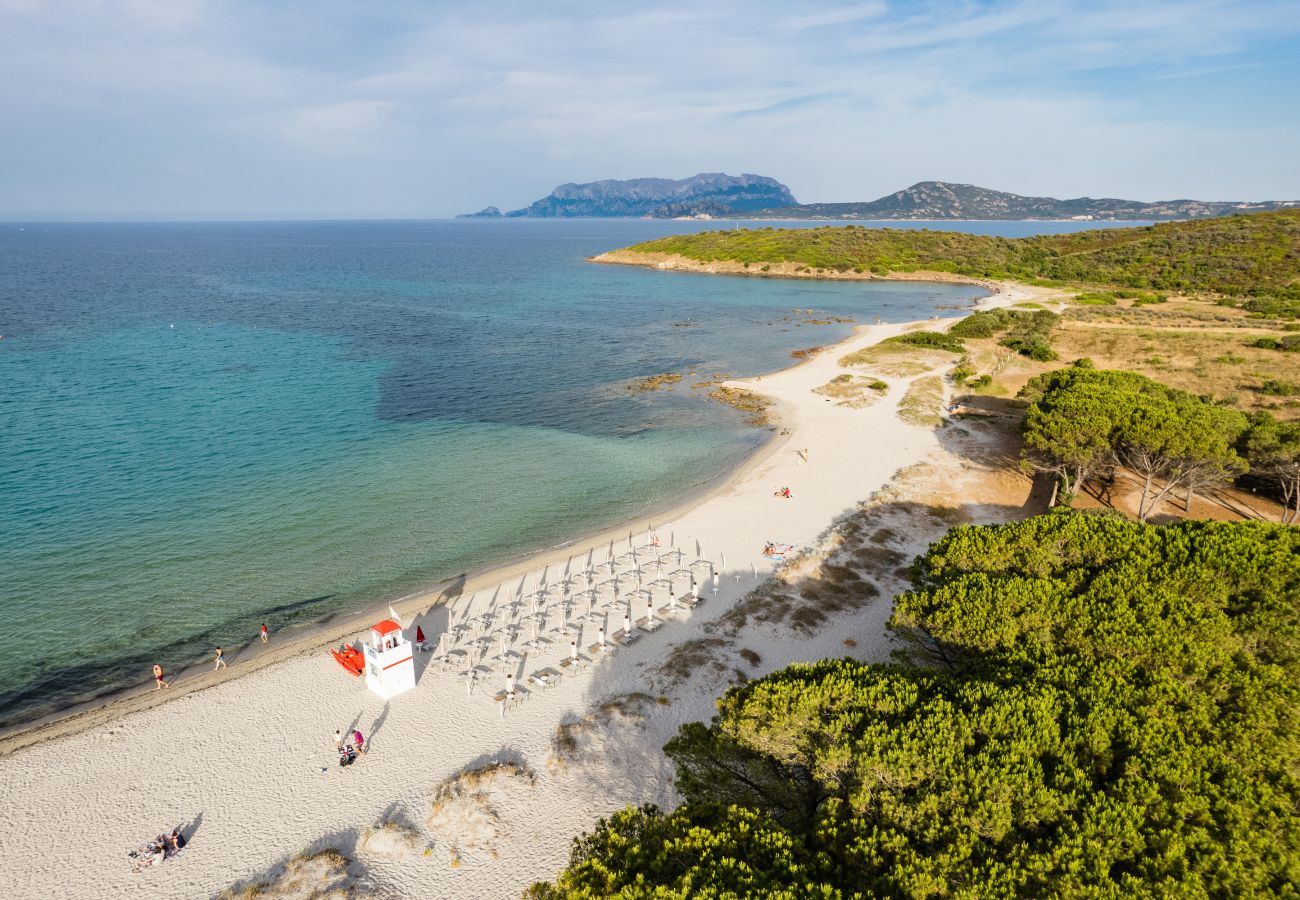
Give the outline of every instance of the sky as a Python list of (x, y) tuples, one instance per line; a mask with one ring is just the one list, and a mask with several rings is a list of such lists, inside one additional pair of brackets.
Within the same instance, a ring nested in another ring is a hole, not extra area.
[(0, 0), (0, 220), (434, 218), (495, 206), (521, 208), (563, 182), (718, 172), (767, 174), (787, 184), (801, 202), (865, 201), (925, 180), (963, 182), (1030, 195), (1223, 200), (1300, 199), (1300, 4), (1293, 0), (1007, 0), (1003, 2), (603, 2), (339, 0)]

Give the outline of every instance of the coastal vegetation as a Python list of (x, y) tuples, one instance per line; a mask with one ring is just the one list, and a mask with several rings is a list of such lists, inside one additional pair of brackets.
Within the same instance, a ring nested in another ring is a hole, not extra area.
[(904, 421), (914, 425), (930, 428), (938, 428), (943, 422), (941, 410), (944, 395), (942, 378), (936, 375), (917, 378), (910, 384), (898, 406), (898, 416)]
[(552, 883), (533, 886), (533, 898), (647, 897), (1194, 896), (1287, 896), (1300, 879), (1298, 695), (1300, 680), (1300, 532), (1277, 524), (1191, 522), (1156, 527), (1115, 517), (1060, 511), (1008, 525), (955, 527), (915, 563), (912, 589), (898, 598), (891, 626), (908, 646), (911, 665), (872, 665), (846, 659), (793, 666), (727, 692), (712, 723), (686, 723), (664, 749), (676, 766), (682, 805), (669, 814), (650, 807), (625, 809), (575, 841), (569, 867)]
[(1097, 230), (1017, 239), (927, 230), (868, 229), (856, 225), (800, 229), (736, 229), (670, 236), (630, 247), (631, 252), (677, 255), (695, 261), (731, 261), (752, 266), (790, 262), (811, 270), (887, 274), (922, 271), (945, 272), (977, 278), (1002, 278), (1136, 290), (1145, 292), (1173, 292), (1218, 295), (1261, 316), (1295, 318), (1300, 315), (1300, 208), (1132, 228)]
[(880, 379), (842, 373), (826, 384), (814, 389), (814, 392), (837, 401), (839, 405), (855, 408), (861, 408), (871, 405), (883, 396), (888, 389), (888, 384)]
[(1020, 395), (1029, 402), (1024, 421), (1024, 459), (1029, 466), (1058, 475), (1066, 499), (1102, 470), (1120, 467), (1135, 473), (1142, 484), (1137, 516), (1144, 522), (1161, 501), (1181, 490), (1187, 506), (1194, 491), (1226, 482), (1248, 470), (1248, 464), (1236, 451), (1248, 429), (1247, 416), (1187, 392), (1171, 388), (1132, 372), (1097, 370), (1083, 360), (1070, 367), (1053, 371), (1030, 381)]
[[(1172, 298), (1163, 305), (1135, 305), (1127, 298), (1112, 306), (1067, 306), (1046, 338), (1049, 349), (1061, 360), (1092, 359), (1099, 368), (1128, 370), (1249, 413), (1268, 411), (1280, 419), (1300, 418), (1300, 398), (1270, 392), (1286, 382), (1295, 382), (1295, 356), (1283, 348), (1285, 339), (1298, 337), (1283, 320), (1257, 318), (1247, 311), (1189, 299)], [(1040, 362), (1020, 353), (1008, 358), (1000, 332), (991, 333), (990, 319), (1002, 310), (977, 313), (955, 324), (949, 332), (961, 338), (968, 348), (960, 377), (953, 380), (978, 394), (1013, 397), (1027, 381), (1061, 364), (1050, 360)], [(976, 375), (987, 380), (977, 385)]]

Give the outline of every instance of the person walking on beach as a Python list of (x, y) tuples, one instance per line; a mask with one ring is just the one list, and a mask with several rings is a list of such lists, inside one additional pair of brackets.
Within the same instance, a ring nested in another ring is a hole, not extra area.
[(164, 673), (163, 668), (158, 664), (153, 665), (153, 672), (156, 682), (155, 691), (169, 686), (168, 682), (164, 680)]
[(343, 735), (340, 729), (336, 729), (334, 736), (336, 751), (341, 751), (343, 744)]
[(218, 646), (215, 651), (215, 662), (214, 671), (226, 668), (227, 665), (224, 659), (222, 648)]
[(260, 628), (260, 638), (262, 643), (268, 643), (268, 630), (267, 625), (263, 623)]

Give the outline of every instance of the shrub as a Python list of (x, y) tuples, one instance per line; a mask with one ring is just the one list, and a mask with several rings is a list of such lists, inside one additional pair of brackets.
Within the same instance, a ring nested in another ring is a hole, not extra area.
[(1257, 390), (1260, 393), (1272, 396), (1292, 396), (1300, 394), (1300, 385), (1278, 379), (1270, 379), (1261, 384)]
[(929, 331), (917, 331), (887, 339), (883, 343), (895, 343), (945, 351), (955, 353), (964, 353), (966, 348), (962, 341), (946, 333)]

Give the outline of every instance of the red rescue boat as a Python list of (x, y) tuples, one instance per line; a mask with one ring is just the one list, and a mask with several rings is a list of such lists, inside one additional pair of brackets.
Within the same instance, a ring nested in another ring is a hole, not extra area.
[(352, 675), (360, 676), (364, 670), (364, 656), (354, 645), (345, 644), (339, 649), (331, 648), (331, 653), (339, 664)]

